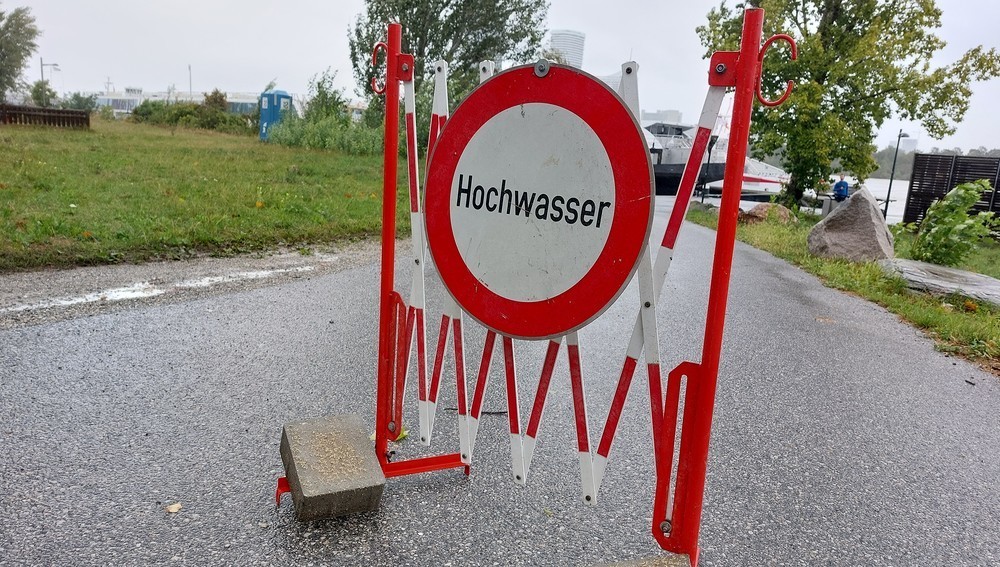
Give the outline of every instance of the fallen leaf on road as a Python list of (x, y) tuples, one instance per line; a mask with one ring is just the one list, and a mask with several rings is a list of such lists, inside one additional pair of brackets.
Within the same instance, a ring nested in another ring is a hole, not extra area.
[(823, 317), (816, 317), (815, 319), (817, 322), (830, 324), (828, 323), (836, 323), (836, 321), (832, 319)]
[(178, 502), (178, 503), (171, 504), (167, 506), (166, 506), (165, 510), (169, 513), (173, 514), (178, 512), (182, 509), (182, 505)]

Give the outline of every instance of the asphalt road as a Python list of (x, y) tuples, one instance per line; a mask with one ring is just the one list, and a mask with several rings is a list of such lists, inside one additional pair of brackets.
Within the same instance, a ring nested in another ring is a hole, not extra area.
[[(305, 525), (293, 520), (290, 500), (274, 508), (275, 481), (282, 472), (277, 443), (283, 422), (331, 413), (356, 412), (373, 422), (377, 267), (370, 254), (357, 261), (272, 282), (215, 293), (136, 299), (61, 317), (16, 319), (8, 310), (0, 337), (0, 565), (142, 565), (174, 562), (201, 565), (588, 565), (652, 556), (658, 551), (649, 533), (652, 496), (648, 403), (643, 387), (633, 387), (597, 507), (582, 504), (565, 353), (559, 359), (527, 488), (510, 482), (506, 415), (484, 415), (471, 478), (454, 471), (389, 480), (379, 511), (365, 516)], [(703, 565), (1000, 565), (1000, 385), (997, 378), (935, 351), (930, 340), (874, 304), (823, 287), (815, 278), (759, 251), (738, 244), (715, 416), (701, 544)], [(688, 224), (682, 234), (660, 310), (661, 342), (667, 367), (698, 358), (714, 232)], [(638, 301), (634, 286), (600, 319), (581, 333), (592, 430), (603, 424)], [(537, 379), (543, 345), (519, 342), (522, 412), (526, 413)], [(445, 383), (436, 430), (438, 451), (456, 448), (454, 385)], [(482, 331), (468, 333), (468, 373), (477, 369)], [(429, 341), (433, 345), (440, 302), (440, 290), (431, 295)], [(485, 409), (504, 409), (497, 371)], [(412, 441), (397, 448), (404, 456), (421, 452)], [(179, 502), (184, 508), (172, 515), (164, 507)], [(659, 202), (659, 224), (670, 201)], [(417, 428), (414, 408), (407, 425)]]

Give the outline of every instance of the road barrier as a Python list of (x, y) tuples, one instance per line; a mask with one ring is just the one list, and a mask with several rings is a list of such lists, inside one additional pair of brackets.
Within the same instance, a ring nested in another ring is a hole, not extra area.
[[(390, 23), (387, 41), (374, 47), (373, 66), (384, 52), (386, 79), (371, 86), (386, 99), (382, 237), (376, 401), (375, 456), (386, 478), (454, 468), (470, 473), (483, 403), (497, 340), (501, 342), (510, 438), (512, 481), (526, 484), (558, 354), (566, 346), (584, 502), (595, 505), (636, 366), (642, 356), (648, 380), (655, 474), (651, 533), (662, 548), (696, 566), (707, 460), (752, 104), (778, 105), (791, 93), (791, 83), (778, 101), (765, 100), (760, 91), (763, 55), (777, 39), (788, 42), (795, 59), (795, 41), (782, 34), (761, 43), (764, 11), (752, 8), (745, 13), (740, 52), (716, 52), (711, 59), (708, 91), (670, 220), (654, 251), (649, 248), (654, 196), (652, 165), (639, 124), (638, 64), (626, 61), (618, 93), (579, 69), (543, 61), (495, 73), (490, 61), (480, 65), (481, 84), (448, 116), (447, 63), (435, 62), (435, 92), (430, 128), (425, 196), (420, 190), (414, 109), (414, 57), (400, 52), (402, 26)], [(727, 89), (736, 90), (700, 362), (684, 361), (662, 377), (656, 310), (697, 176)], [(578, 331), (610, 307), (633, 278), (638, 280), (639, 298), (633, 334), (623, 346), (624, 362), (596, 450), (592, 444)], [(388, 444), (404, 437), (403, 406), (411, 359), (416, 356), (420, 443), (430, 447), (449, 338), (454, 359), (459, 438), (458, 451), (409, 459), (396, 459)], [(403, 92), (409, 198), (412, 233), (410, 302), (395, 289), (396, 194), (400, 86)], [(513, 340), (547, 341), (547, 350), (526, 424), (522, 421)], [(432, 258), (447, 292), (430, 377), (427, 364), (425, 316), (425, 265)], [(466, 375), (464, 328), (467, 314), (487, 330), (470, 405)], [(683, 416), (678, 415), (684, 391)]]

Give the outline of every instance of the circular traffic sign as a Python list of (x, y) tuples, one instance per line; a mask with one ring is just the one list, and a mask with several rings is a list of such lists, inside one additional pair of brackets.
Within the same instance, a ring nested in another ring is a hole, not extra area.
[(426, 231), (431, 254), (448, 291), (465, 311), (489, 328), (508, 336), (536, 339), (560, 336), (584, 326), (605, 310), (623, 291), (635, 269), (651, 228), (654, 192), (651, 164), (640, 127), (619, 97), (602, 82), (577, 69), (557, 65), (517, 67), (499, 74), (479, 86), (458, 107), (437, 139), (428, 170), (425, 198)]

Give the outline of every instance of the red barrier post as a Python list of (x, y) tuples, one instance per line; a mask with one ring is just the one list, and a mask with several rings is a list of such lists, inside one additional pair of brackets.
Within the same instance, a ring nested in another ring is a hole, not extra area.
[[(684, 412), (673, 512), (670, 519), (654, 514), (653, 534), (663, 548), (673, 552), (688, 554), (692, 565), (697, 565), (698, 543), (703, 503), (707, 460), (734, 248), (744, 164), (746, 159), (752, 107), (760, 71), (760, 53), (764, 11), (760, 9), (748, 9), (745, 13), (740, 47), (735, 72), (735, 94), (731, 129), (715, 248), (701, 363), (687, 367), (688, 382)], [(665, 510), (666, 490), (658, 490), (654, 509)], [(658, 484), (669, 483), (670, 470), (658, 472)], [(659, 446), (672, 449), (672, 441), (663, 441)]]
[(399, 85), (397, 65), (401, 50), (401, 23), (390, 23), (388, 29), (388, 43), (378, 43), (373, 54), (373, 63), (381, 48), (386, 54), (386, 77), (384, 86), (380, 89), (372, 82), (376, 92), (385, 92), (385, 133), (384, 137), (381, 256), (381, 271), (379, 301), (379, 330), (377, 382), (376, 427), (376, 453), (383, 466), (388, 462), (388, 432), (395, 428), (391, 421), (391, 400), (393, 380), (395, 308), (394, 293), (395, 242), (396, 234), (396, 192), (398, 157)]
[(376, 93), (385, 95), (385, 125), (383, 159), (383, 195), (380, 280), (375, 440), (376, 455), (387, 478), (451, 468), (467, 468), (457, 453), (390, 462), (389, 440), (398, 438), (402, 424), (394, 420), (394, 392), (397, 352), (403, 350), (397, 342), (406, 335), (405, 315), (408, 307), (395, 289), (394, 280), (396, 224), (400, 83), (413, 73), (413, 56), (401, 53), (402, 26), (398, 23), (389, 23), (387, 41), (376, 44), (373, 55), (373, 66), (377, 65), (379, 51), (385, 52), (386, 76), (383, 86), (379, 86), (376, 78), (371, 84)]

